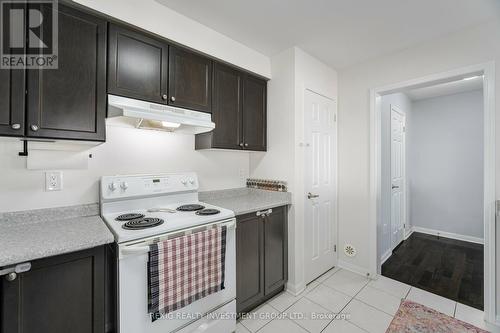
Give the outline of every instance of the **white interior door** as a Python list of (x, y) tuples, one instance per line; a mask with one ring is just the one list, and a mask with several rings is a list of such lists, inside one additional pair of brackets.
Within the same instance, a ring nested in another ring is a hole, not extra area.
[(403, 241), (404, 235), (406, 213), (405, 176), (406, 178), (405, 161), (405, 114), (395, 107), (391, 105), (391, 249), (393, 249)]
[(336, 160), (337, 134), (336, 115), (337, 111), (336, 102), (306, 89), (304, 106), (305, 118), (304, 128), (305, 138), (305, 241), (305, 272), (306, 284), (336, 265), (337, 258), (335, 246), (337, 237), (336, 232), (337, 201)]

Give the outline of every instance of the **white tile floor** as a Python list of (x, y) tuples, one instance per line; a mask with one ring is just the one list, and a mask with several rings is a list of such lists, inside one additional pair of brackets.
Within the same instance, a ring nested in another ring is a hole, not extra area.
[[(293, 333), (338, 333), (384, 333), (388, 327), (399, 306), (401, 299), (406, 298), (414, 301), (484, 329), (483, 312), (467, 306), (379, 275), (378, 280), (369, 280), (362, 276), (343, 269), (334, 268), (313, 282), (298, 296), (294, 296), (286, 292), (281, 293), (258, 308), (251, 314), (239, 322), (237, 326), (237, 333), (247, 333), (251, 332), (268, 333), (280, 332)], [(347, 320), (337, 318), (333, 315), (339, 313), (348, 315)]]

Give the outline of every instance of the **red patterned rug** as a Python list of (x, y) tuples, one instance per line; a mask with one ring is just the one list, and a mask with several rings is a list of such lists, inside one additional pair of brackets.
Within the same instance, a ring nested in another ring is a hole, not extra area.
[(409, 333), (466, 333), (488, 333), (486, 331), (467, 323), (451, 317), (423, 305), (407, 300), (403, 300), (400, 306), (386, 333), (400, 333), (404, 332)]

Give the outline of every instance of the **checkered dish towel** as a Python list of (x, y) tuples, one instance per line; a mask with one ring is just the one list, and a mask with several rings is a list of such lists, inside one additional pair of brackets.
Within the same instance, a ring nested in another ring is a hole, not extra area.
[(226, 236), (227, 226), (222, 226), (156, 243), (150, 246), (148, 269), (148, 286), (149, 292), (148, 309), (153, 321), (168, 313), (179, 309), (209, 295), (224, 289), (225, 271)]

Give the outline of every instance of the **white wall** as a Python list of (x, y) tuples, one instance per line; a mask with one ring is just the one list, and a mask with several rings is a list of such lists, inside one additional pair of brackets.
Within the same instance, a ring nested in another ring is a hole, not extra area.
[(413, 103), (411, 122), (407, 127), (412, 129), (408, 134), (411, 138), (407, 145), (409, 190), (411, 194), (410, 207), (410, 218), (413, 226), (446, 232), (476, 238), (483, 239), (484, 224), (483, 219), (483, 148), (483, 91), (469, 92), (417, 101)]
[(269, 78), (271, 73), (270, 58), (224, 35), (170, 9), (153, 0), (73, 0), (76, 2), (159, 35), (235, 65)]
[(288, 234), (289, 250), (289, 277), (287, 289), (293, 293), (297, 293), (305, 288), (304, 264), (304, 227), (304, 192), (304, 163), (303, 148), (298, 144), (304, 141), (304, 130), (303, 126), (304, 112), (304, 95), (305, 89), (310, 89), (332, 99), (337, 99), (338, 80), (336, 71), (327, 66), (298, 48), (293, 48), (284, 51), (272, 58), (273, 76), (268, 92), (269, 104), (271, 111), (268, 117), (269, 150), (267, 154), (252, 154), (250, 160), (250, 173), (252, 177), (275, 178), (286, 180), (293, 195), (291, 208), (289, 212)]
[[(392, 55), (366, 62), (343, 70), (339, 72), (339, 164), (339, 187), (340, 195), (339, 199), (340, 245), (351, 243), (357, 247), (358, 255), (352, 258), (340, 254), (342, 259), (366, 272), (370, 272), (370, 262), (369, 211), (370, 207), (369, 188), (370, 107), (369, 102), (370, 89), (421, 77), (483, 62), (495, 61), (496, 65), (495, 95), (496, 99), (496, 128), (500, 128), (500, 67), (500, 20), (496, 20), (407, 49)], [(497, 198), (500, 198), (500, 168), (497, 168), (496, 183)], [(500, 165), (500, 136), (496, 134), (497, 164)], [(497, 246), (497, 258), (500, 258), (500, 246)], [(499, 229), (496, 240), (500, 239)], [(500, 280), (500, 271), (496, 275)], [(497, 304), (500, 296), (497, 293)]]
[[(382, 217), (379, 221), (380, 225), (377, 225), (377, 248), (378, 258), (382, 258), (387, 256), (391, 249), (391, 197), (391, 135), (391, 105), (399, 108), (407, 116), (406, 120), (408, 125), (408, 118), (411, 112), (412, 105), (410, 100), (404, 93), (396, 93), (387, 95), (381, 97), (381, 137), (381, 154), (382, 168), (381, 172), (382, 192)], [(408, 135), (406, 141), (408, 145)], [(410, 223), (406, 223), (408, 228)]]
[(93, 157), (89, 161), (88, 170), (63, 170), (64, 189), (59, 192), (44, 192), (45, 178), (43, 171), (26, 170), (26, 158), (16, 154), (23, 149), (21, 142), (0, 142), (0, 212), (24, 210), (99, 202), (98, 182), (101, 175), (194, 171), (198, 173), (201, 190), (209, 190), (240, 187), (244, 186), (249, 173), (249, 153), (220, 151), (194, 151), (194, 135), (187, 135), (107, 126), (107, 142), (89, 150)]

